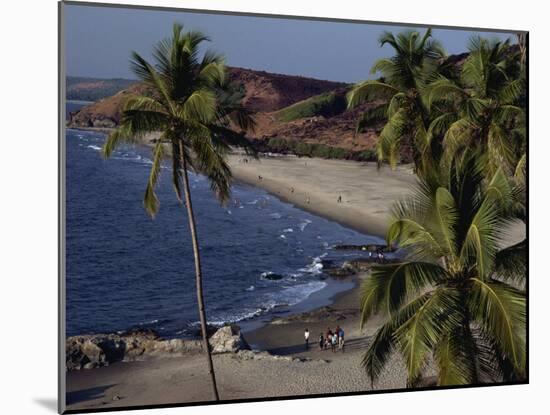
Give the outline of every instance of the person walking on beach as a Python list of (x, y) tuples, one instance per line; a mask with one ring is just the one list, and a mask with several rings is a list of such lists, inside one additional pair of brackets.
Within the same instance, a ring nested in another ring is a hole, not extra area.
[(340, 194), (337, 201), (338, 203), (342, 203), (342, 197)]
[(323, 350), (325, 341), (324, 340), (323, 333), (320, 333), (319, 336), (319, 346), (320, 350)]
[(344, 344), (344, 330), (341, 328), (340, 327), (338, 333), (339, 343), (339, 347), (343, 352)]
[(336, 352), (336, 346), (338, 341), (337, 339), (338, 337), (336, 333), (333, 333), (332, 338), (331, 344), (331, 348), (332, 352)]
[(332, 332), (330, 328), (327, 328), (325, 343), (325, 348), (326, 350), (331, 343), (332, 339)]
[(308, 350), (309, 346), (309, 332), (307, 328), (306, 328), (304, 333), (305, 343), (306, 350)]

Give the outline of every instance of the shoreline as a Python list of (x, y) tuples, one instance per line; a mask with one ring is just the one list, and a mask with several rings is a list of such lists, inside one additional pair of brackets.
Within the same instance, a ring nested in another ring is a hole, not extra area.
[[(391, 205), (395, 199), (408, 193), (417, 179), (408, 166), (400, 166), (394, 173), (387, 167), (378, 168), (375, 162), (360, 162), (349, 160), (321, 159), (284, 155), (272, 157), (261, 155), (259, 159), (248, 159), (247, 163), (239, 162), (244, 156), (232, 154), (227, 158), (235, 180), (265, 190), (285, 202), (290, 203), (302, 210), (317, 215), (364, 234), (385, 238)], [(387, 181), (384, 194), (376, 195), (370, 203), (359, 193), (372, 194), (379, 181)], [(350, 181), (342, 186), (336, 182), (341, 179)], [(362, 182), (366, 192), (356, 185)], [(342, 203), (338, 202), (338, 197), (342, 195)], [(384, 201), (389, 199), (390, 203)]]
[[(274, 196), (301, 209), (362, 233), (384, 238), (387, 230), (392, 206), (395, 201), (410, 194), (417, 182), (417, 178), (410, 165), (398, 165), (395, 171), (385, 164), (379, 168), (376, 162), (362, 162), (346, 160), (313, 158), (279, 154), (275, 156), (260, 154), (258, 160), (241, 153), (231, 153), (226, 157), (235, 181), (263, 189)], [(502, 243), (503, 247), (517, 243), (526, 237), (526, 225), (520, 221), (511, 225)], [(94, 132), (106, 135), (114, 130), (110, 128), (75, 127), (65, 127), (69, 129)], [(142, 145), (150, 147), (146, 140), (156, 137), (154, 133), (145, 138)], [(338, 197), (342, 197), (342, 203), (338, 202)], [(244, 164), (243, 159), (249, 160)]]
[[(255, 351), (241, 351), (237, 353), (214, 354), (213, 359), (221, 398), (225, 401), (274, 397), (282, 398), (295, 396), (396, 389), (406, 388), (406, 367), (398, 354), (392, 355), (384, 372), (377, 383), (372, 386), (361, 365), (362, 357), (372, 335), (381, 321), (373, 320), (364, 330), (359, 330), (359, 282), (367, 276), (363, 273), (353, 277), (354, 287), (333, 297), (331, 305), (273, 320), (268, 325), (244, 334), (245, 339)], [(212, 398), (204, 353), (129, 362), (118, 362), (106, 367), (67, 372), (67, 405), (69, 409), (93, 409), (146, 404), (208, 402)], [(320, 332), (325, 333), (329, 326), (333, 331), (337, 325), (344, 329), (346, 341), (344, 351), (320, 350), (317, 339)], [(306, 351), (303, 334), (306, 327), (310, 330), (310, 345)], [(281, 379), (292, 379), (292, 382), (281, 382)]]

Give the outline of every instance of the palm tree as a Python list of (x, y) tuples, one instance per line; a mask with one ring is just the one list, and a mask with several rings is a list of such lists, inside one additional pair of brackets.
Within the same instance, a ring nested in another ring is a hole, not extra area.
[(357, 125), (357, 131), (379, 120), (384, 120), (385, 124), (380, 134), (376, 147), (379, 162), (388, 161), (394, 169), (399, 160), (401, 147), (408, 147), (412, 150), (416, 168), (419, 173), (430, 168), (426, 164), (428, 151), (426, 138), (430, 117), (422, 92), (425, 86), (438, 72), (441, 60), (446, 55), (439, 43), (431, 38), (431, 29), (428, 29), (422, 37), (417, 31), (405, 31), (395, 36), (389, 32), (384, 32), (379, 39), (380, 46), (389, 45), (395, 50), (394, 57), (378, 60), (371, 69), (372, 74), (380, 72), (383, 77), (379, 80), (367, 80), (355, 85), (348, 94), (348, 110), (368, 101), (381, 100), (385, 103), (363, 114)]
[(443, 160), (447, 162), (457, 154), (473, 146), (480, 147), (488, 159), (488, 177), (492, 176), (499, 167), (503, 167), (508, 174), (512, 174), (526, 147), (525, 113), (524, 108), (524, 81), (521, 71), (519, 51), (510, 47), (509, 41), (491, 41), (477, 37), (471, 39), (469, 55), (463, 65), (459, 79), (453, 80), (443, 76), (431, 83), (427, 88), (428, 104), (432, 111), (437, 111), (441, 114), (432, 120), (430, 130), (434, 128), (444, 132), (443, 139), (444, 154)]
[(203, 295), (200, 251), (188, 178), (188, 169), (205, 174), (209, 180), (211, 187), (221, 202), (225, 202), (230, 196), (231, 171), (224, 158), (231, 145), (243, 146), (249, 152), (250, 147), (243, 134), (234, 132), (230, 127), (239, 127), (241, 131), (253, 128), (253, 121), (249, 114), (240, 104), (241, 95), (228, 83), (223, 57), (208, 51), (199, 59), (200, 45), (209, 38), (199, 32), (192, 31), (184, 32), (182, 25), (174, 24), (172, 37), (159, 42), (153, 51), (155, 65), (150, 64), (136, 52), (132, 53), (131, 66), (135, 74), (148, 88), (147, 94), (132, 96), (126, 101), (119, 127), (109, 136), (103, 148), (105, 157), (109, 157), (117, 146), (123, 143), (138, 143), (147, 133), (160, 132), (160, 138), (154, 141), (152, 165), (144, 196), (144, 207), (153, 218), (159, 208), (159, 202), (154, 191), (159, 177), (163, 158), (169, 155), (171, 159), (173, 185), (178, 201), (182, 203), (182, 183), (194, 255), (197, 299), (204, 348), (206, 352), (215, 401), (219, 399), (214, 369), (207, 334), (207, 322)]
[(524, 379), (526, 370), (526, 305), (523, 287), (525, 281), (526, 261), (525, 242), (503, 249), (498, 249), (504, 229), (511, 219), (507, 213), (514, 189), (502, 169), (498, 169), (489, 183), (484, 183), (484, 159), (469, 153), (453, 160), (451, 169), (442, 171), (439, 182), (421, 179), (413, 196), (396, 204), (393, 210), (393, 220), (387, 234), (387, 243), (398, 243), (409, 255), (400, 263), (374, 266), (368, 279), (363, 283), (361, 291), (362, 326), (375, 314), (383, 315), (387, 320), (376, 332), (363, 358), (363, 364), (372, 383), (379, 377), (391, 353), (395, 350), (402, 354), (407, 368), (408, 386), (413, 387), (421, 380), (426, 365), (433, 362), (438, 370), (437, 385), (475, 384), (490, 381)]

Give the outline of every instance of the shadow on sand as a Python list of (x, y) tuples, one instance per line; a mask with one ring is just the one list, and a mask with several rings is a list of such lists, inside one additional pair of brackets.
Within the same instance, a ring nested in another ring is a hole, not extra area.
[[(306, 350), (305, 345), (303, 343), (295, 345), (271, 348), (267, 350), (273, 354), (284, 356), (284, 355), (299, 354), (309, 351), (319, 351), (319, 347), (317, 343), (310, 343), (308, 351)], [(366, 350), (370, 342), (368, 337), (362, 337), (349, 340), (345, 342), (344, 352), (348, 351), (361, 349)], [(331, 349), (329, 348), (322, 351), (327, 353), (331, 353)], [(336, 352), (341, 354), (341, 350), (337, 348)]]
[(96, 399), (104, 397), (105, 391), (114, 386), (115, 386), (114, 384), (108, 385), (90, 388), (71, 392), (67, 392), (66, 397), (66, 404), (71, 405), (85, 401)]

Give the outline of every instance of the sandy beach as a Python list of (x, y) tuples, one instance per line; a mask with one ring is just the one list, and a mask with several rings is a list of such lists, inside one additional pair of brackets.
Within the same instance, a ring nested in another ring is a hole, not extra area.
[[(344, 160), (335, 160), (278, 155), (271, 157), (263, 156), (257, 159), (239, 155), (230, 155), (229, 162), (235, 179), (264, 189), (282, 199), (289, 202), (302, 209), (335, 221), (361, 232), (384, 237), (387, 229), (391, 207), (395, 201), (410, 194), (417, 180), (410, 166), (400, 164), (394, 172), (385, 164), (379, 169), (375, 162), (359, 162)], [(509, 245), (519, 242), (525, 238), (526, 229), (523, 223), (519, 222), (511, 226), (502, 245)], [(245, 157), (249, 162), (242, 162)], [(341, 202), (337, 201), (341, 195)]]
[[(362, 333), (359, 329), (358, 302), (360, 290), (354, 289), (337, 296), (331, 306), (291, 317), (282, 321), (274, 321), (268, 325), (245, 334), (245, 339), (255, 348), (260, 348), (272, 354), (252, 359), (250, 353), (222, 354), (214, 355), (214, 363), (222, 400), (249, 399), (268, 397), (287, 397), (299, 395), (368, 391), (373, 389), (361, 365), (361, 359), (368, 342), (378, 323), (370, 324)], [(128, 363), (117, 363), (103, 368), (68, 372), (67, 409), (109, 408), (108, 407), (209, 401), (211, 396), (205, 358), (200, 353), (187, 356)], [(405, 387), (405, 369), (399, 356), (394, 355), (381, 379), (374, 385), (374, 389), (393, 389)], [(338, 325), (342, 327), (346, 334), (345, 351), (320, 350), (316, 340), (320, 332), (325, 332), (329, 326), (333, 329)], [(309, 350), (305, 349), (303, 333), (306, 326), (312, 335)], [(365, 278), (364, 274), (357, 279)]]
[[(362, 332), (359, 328), (359, 291), (357, 287), (368, 274), (360, 274), (354, 278), (356, 288), (336, 296), (332, 305), (272, 322), (258, 329), (243, 334), (246, 340), (255, 349), (269, 352), (257, 354), (240, 352), (214, 355), (214, 362), (221, 399), (228, 400), (318, 394), (403, 388), (406, 380), (405, 369), (399, 355), (393, 356), (380, 380), (372, 386), (361, 364), (362, 356), (380, 322), (374, 319)], [(386, 229), (389, 210), (394, 200), (409, 193), (416, 180), (411, 170), (403, 165), (393, 172), (387, 167), (378, 170), (375, 163), (300, 158), (289, 156), (265, 157), (244, 162), (242, 155), (231, 155), (230, 162), (236, 180), (260, 187), (274, 195), (299, 207), (365, 233), (383, 235)], [(205, 357), (199, 353), (176, 357), (128, 363), (115, 363), (110, 366), (97, 369), (74, 371), (67, 374), (67, 406), (68, 410), (210, 401), (211, 393)], [(318, 335), (339, 325), (346, 331), (346, 351), (319, 350), (317, 343)], [(525, 227), (521, 224), (512, 227), (504, 244), (510, 244), (521, 240), (525, 234)], [(311, 336), (309, 351), (305, 349), (303, 335), (305, 327), (309, 329)]]

